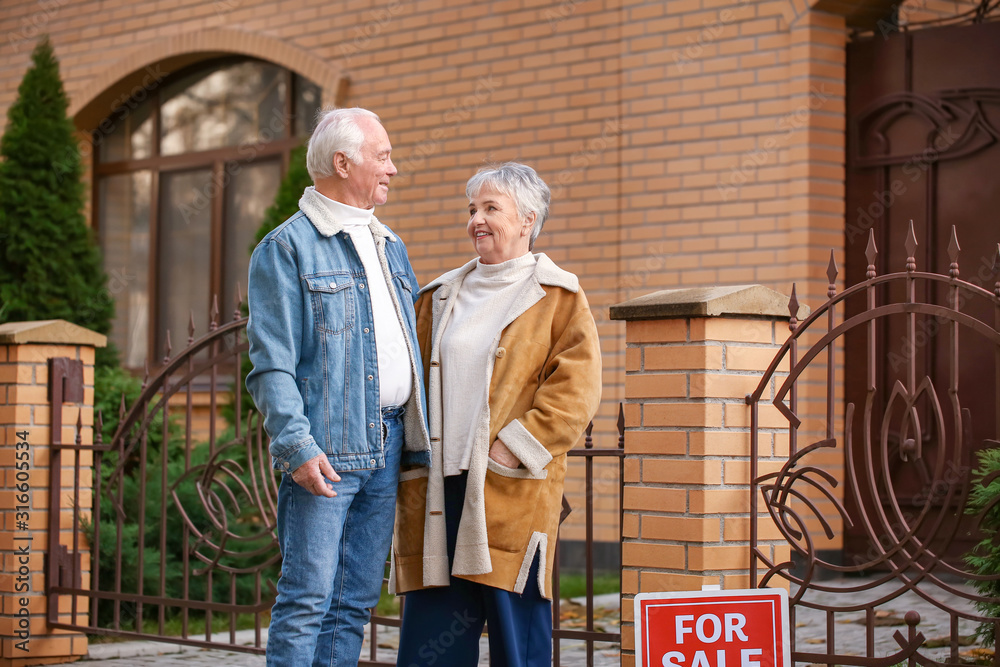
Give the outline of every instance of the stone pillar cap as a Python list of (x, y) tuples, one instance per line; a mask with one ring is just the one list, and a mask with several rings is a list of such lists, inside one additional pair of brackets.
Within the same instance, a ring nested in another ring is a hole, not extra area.
[(18, 322), (11, 322), (0, 324), (0, 344), (42, 344), (87, 345), (104, 348), (107, 344), (106, 336), (67, 321), (59, 319), (53, 320)]
[[(615, 305), (610, 308), (611, 320), (640, 320), (697, 317), (751, 316), (777, 319), (789, 319), (789, 297), (762, 285), (736, 285), (662, 290)], [(808, 306), (800, 305), (797, 316), (801, 321), (809, 314)]]

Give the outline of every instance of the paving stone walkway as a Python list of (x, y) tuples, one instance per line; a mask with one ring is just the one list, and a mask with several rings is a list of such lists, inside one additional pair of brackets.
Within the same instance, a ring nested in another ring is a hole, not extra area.
[[(149, 642), (126, 642), (107, 644), (93, 644), (88, 659), (75, 663), (79, 667), (264, 667), (265, 657), (235, 652), (201, 649)], [(879, 621), (874, 634), (874, 652), (877, 657), (890, 655), (901, 650), (893, 635), (897, 630), (906, 638), (908, 629), (904, 621), (905, 612), (916, 611), (922, 617), (917, 628), (931, 644), (949, 634), (949, 616), (926, 598), (931, 598), (961, 611), (974, 612), (973, 604), (961, 593), (971, 594), (973, 588), (964, 584), (953, 584), (953, 592), (923, 588), (925, 596), (909, 591), (875, 607)], [(844, 593), (845, 588), (858, 587), (862, 580), (851, 579), (820, 582), (831, 591), (809, 591), (806, 602), (844, 607), (872, 604), (891, 595), (897, 585), (887, 584), (873, 591)], [(833, 619), (834, 647), (840, 655), (865, 655), (867, 651), (864, 621), (865, 611), (836, 612)], [(800, 606), (795, 615), (796, 644), (799, 651), (826, 653), (827, 631), (827, 616), (825, 612)], [(379, 628), (377, 656), (379, 660), (394, 661), (399, 632), (392, 628)], [(563, 641), (561, 645), (561, 665), (575, 667), (586, 664), (586, 647), (580, 642)], [(620, 663), (619, 645), (607, 643), (596, 645), (594, 664), (598, 667), (617, 667)], [(597, 601), (605, 610), (600, 626), (606, 631), (617, 632), (617, 595), (603, 596)], [(947, 661), (951, 649), (947, 646), (935, 648), (925, 645), (921, 653), (938, 661)], [(960, 659), (971, 662), (979, 648), (971, 644), (960, 647)], [(964, 620), (959, 623), (959, 633), (965, 636), (973, 634), (976, 624)], [(481, 665), (488, 665), (488, 645), (485, 636), (481, 641)], [(243, 631), (237, 637), (248, 644), (253, 642), (252, 632)], [(367, 639), (363, 655), (368, 658)]]
[[(265, 667), (265, 656), (228, 651), (210, 650), (152, 642), (122, 642), (91, 645), (88, 658), (73, 664), (84, 667)], [(595, 605), (605, 610), (596, 628), (617, 633), (619, 615), (617, 594), (595, 598)], [(398, 629), (379, 626), (377, 656), (380, 661), (394, 662), (398, 645)], [(567, 667), (586, 665), (587, 650), (584, 642), (561, 641), (561, 664)], [(595, 643), (594, 667), (618, 667), (620, 652), (618, 643)], [(488, 640), (484, 635), (480, 642), (480, 666), (489, 666)], [(237, 632), (237, 642), (249, 645), (254, 641), (253, 631)], [(371, 655), (367, 631), (362, 655), (367, 659)]]

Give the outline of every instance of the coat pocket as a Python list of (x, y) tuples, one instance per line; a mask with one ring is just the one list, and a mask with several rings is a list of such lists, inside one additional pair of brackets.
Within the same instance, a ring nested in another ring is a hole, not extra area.
[(528, 470), (508, 468), (488, 458), (488, 467), (486, 473), (484, 495), (486, 518), (487, 539), (489, 547), (508, 552), (519, 552), (524, 550), (531, 535), (532, 522), (539, 500), (547, 471), (543, 470), (542, 476), (534, 478)]
[(394, 551), (397, 558), (422, 554), (423, 548), (427, 488), (429, 470), (426, 466), (401, 472), (397, 495), (397, 503), (394, 533)]
[(409, 282), (407, 274), (402, 272), (393, 274), (393, 281), (400, 299), (406, 303), (412, 303), (414, 299), (413, 298), (412, 286)]
[(348, 274), (334, 274), (330, 275), (313, 275), (305, 278), (310, 295), (314, 322), (318, 331), (326, 333), (339, 334), (352, 327), (354, 319), (354, 308), (352, 292), (353, 278)]

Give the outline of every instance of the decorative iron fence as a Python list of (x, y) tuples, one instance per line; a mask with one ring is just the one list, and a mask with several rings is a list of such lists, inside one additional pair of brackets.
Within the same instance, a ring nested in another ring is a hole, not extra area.
[[(240, 303), (229, 322), (220, 325), (215, 307), (208, 333), (196, 339), (192, 317), (185, 350), (172, 357), (169, 331), (162, 365), (151, 377), (147, 371), (138, 399), (129, 407), (121, 400), (118, 428), (110, 444), (101, 441), (103, 415), (96, 417), (94, 445), (53, 443), (53, 457), (73, 452), (75, 480), (80, 480), (92, 452), (94, 481), (92, 511), (77, 482), (72, 491), (75, 514), (70, 547), (51, 544), (47, 591), (52, 611), (69, 597), (70, 617), (51, 615), (51, 626), (77, 631), (260, 654), (265, 650), (267, 624), (281, 562), (274, 529), (279, 475), (271, 466), (262, 421), (256, 410), (247, 410), (240, 372), (248, 349)], [(620, 643), (620, 634), (595, 630), (593, 600), (594, 458), (617, 458), (620, 508), (624, 441), (623, 414), (619, 413), (617, 448), (594, 449), (590, 425), (583, 448), (569, 454), (584, 459), (586, 479), (586, 550), (587, 613), (584, 629), (560, 628), (558, 597), (554, 607), (554, 646), (557, 666), (560, 640), (585, 641), (591, 665), (595, 641)], [(373, 615), (368, 638), (369, 656), (361, 665), (390, 665), (377, 660), (378, 627), (399, 626), (399, 618)], [(91, 579), (82, 576), (81, 561), (90, 544)], [(60, 475), (50, 475), (52, 498), (61, 497)], [(207, 397), (202, 415), (198, 415), (198, 399)], [(223, 406), (230, 414), (228, 420), (218, 417)], [(558, 571), (553, 585), (558, 596)]]
[[(916, 241), (911, 222), (905, 271), (877, 276), (874, 234), (869, 236), (867, 280), (838, 293), (835, 286), (838, 270), (830, 252), (828, 301), (800, 323), (796, 318), (799, 308), (794, 287), (789, 307), (791, 332), (753, 394), (746, 398), (751, 410), (751, 586), (790, 585), (793, 660), (809, 663), (887, 667), (906, 661), (911, 665), (959, 664), (959, 651), (972, 624), (1000, 622), (975, 610), (976, 602), (1000, 603), (1000, 599), (982, 597), (960, 583), (1000, 579), (971, 572), (952, 548), (972, 534), (986, 512), (969, 517), (966, 504), (972, 487), (973, 450), (1000, 445), (1000, 247), (992, 269), (997, 281), (993, 291), (959, 278), (959, 246), (954, 227), (948, 249), (949, 275), (916, 271)], [(759, 471), (759, 404), (774, 380), (774, 405), (787, 421), (788, 457), (776, 472)], [(796, 384), (825, 361), (825, 436), (803, 447), (798, 436), (806, 415), (800, 411)], [(879, 606), (909, 604), (908, 592), (918, 595), (925, 609), (946, 616), (947, 635), (938, 641), (947, 654), (942, 663), (932, 657), (920, 627), (921, 615), (912, 609), (886, 623)], [(837, 346), (852, 335), (861, 353), (848, 359), (846, 396), (861, 396), (863, 404), (847, 401), (842, 430), (837, 429)], [(847, 533), (865, 534), (868, 549), (854, 549), (847, 564), (817, 545), (838, 535), (838, 521)], [(808, 641), (826, 647), (822, 652), (795, 640), (797, 612), (824, 615), (826, 634)], [(791, 547), (794, 559), (775, 563), (762, 546), (762, 530), (776, 528)], [(851, 647), (838, 640), (837, 623), (845, 622), (845, 616), (865, 625), (865, 640)], [(842, 479), (809, 459), (837, 447), (841, 443), (845, 473)], [(988, 407), (977, 432), (963, 400)], [(960, 375), (967, 386), (974, 381), (974, 392), (993, 391), (992, 400), (960, 391)], [(817, 340), (802, 355), (798, 341), (811, 333)], [(884, 344), (890, 340), (901, 345), (896, 360)], [(775, 371), (787, 359), (788, 377), (775, 379)], [(926, 322), (935, 321), (935, 335), (926, 334)], [(891, 625), (908, 625), (906, 636)], [(877, 637), (888, 626), (890, 637)], [(994, 435), (974, 439), (974, 432)]]

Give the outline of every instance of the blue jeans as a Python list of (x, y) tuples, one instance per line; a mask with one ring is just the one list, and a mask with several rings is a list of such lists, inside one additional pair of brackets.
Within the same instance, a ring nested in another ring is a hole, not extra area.
[(332, 485), (338, 495), (333, 498), (315, 496), (294, 482), (289, 474), (283, 477), (278, 493), (277, 534), (283, 560), (269, 630), (266, 657), (268, 667), (356, 667), (361, 651), (364, 626), (380, 596), (386, 559), (391, 543), (403, 437), (402, 407), (382, 409), (385, 467), (371, 470), (337, 471), (342, 480)]

